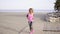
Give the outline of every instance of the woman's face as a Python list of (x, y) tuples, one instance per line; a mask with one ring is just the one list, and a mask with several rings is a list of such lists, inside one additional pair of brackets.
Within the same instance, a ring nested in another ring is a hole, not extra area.
[(33, 10), (28, 11), (31, 13), (33, 13)]

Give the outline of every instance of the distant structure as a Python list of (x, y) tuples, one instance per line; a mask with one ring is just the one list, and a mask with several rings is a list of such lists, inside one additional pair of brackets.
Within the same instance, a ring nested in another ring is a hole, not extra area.
[(49, 13), (47, 14), (48, 18), (46, 20), (50, 22), (59, 22), (60, 24), (60, 0), (56, 0), (55, 7), (54, 5), (55, 12)]

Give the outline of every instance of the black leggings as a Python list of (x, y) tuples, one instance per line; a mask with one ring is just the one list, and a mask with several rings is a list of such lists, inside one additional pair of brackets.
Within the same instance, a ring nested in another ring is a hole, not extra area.
[(27, 23), (29, 23), (30, 32), (32, 29), (32, 21)]

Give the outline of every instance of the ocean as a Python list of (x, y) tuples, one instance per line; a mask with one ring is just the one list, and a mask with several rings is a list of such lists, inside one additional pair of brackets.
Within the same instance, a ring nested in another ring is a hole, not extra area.
[[(28, 10), (0, 10), (0, 12), (28, 12)], [(55, 12), (55, 10), (34, 10), (34, 12)]]

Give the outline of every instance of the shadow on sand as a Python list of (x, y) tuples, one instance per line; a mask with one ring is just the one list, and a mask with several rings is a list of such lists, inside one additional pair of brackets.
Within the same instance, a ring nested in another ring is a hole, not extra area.
[[(24, 29), (27, 29), (25, 28), (29, 26), (26, 26), (19, 31), (15, 29), (10, 28), (5, 26), (0, 26), (0, 28), (2, 28), (13, 31), (18, 32), (18, 34), (22, 34), (20, 33), (24, 31)], [(27, 32), (26, 30), (25, 32)], [(3, 33), (3, 32), (2, 31), (2, 33)]]

